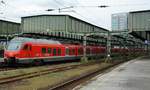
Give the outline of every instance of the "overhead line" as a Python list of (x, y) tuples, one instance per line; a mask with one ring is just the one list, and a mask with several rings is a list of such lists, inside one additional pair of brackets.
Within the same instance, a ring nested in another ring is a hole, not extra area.
[(64, 4), (63, 4), (56, 0), (53, 1), (60, 5), (64, 7), (65, 7)]
[(96, 22), (86, 17), (75, 11), (74, 13), (75, 13), (83, 18), (88, 20), (94, 24), (95, 26), (96, 24)]

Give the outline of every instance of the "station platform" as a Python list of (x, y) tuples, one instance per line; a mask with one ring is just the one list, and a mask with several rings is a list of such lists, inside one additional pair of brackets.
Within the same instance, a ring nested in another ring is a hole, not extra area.
[(110, 71), (105, 73), (106, 74), (101, 74), (95, 77), (90, 81), (89, 81), (84, 85), (80, 85), (75, 88), (79, 87), (78, 88), (78, 90), (150, 90), (150, 57), (143, 57), (145, 58), (140, 58), (133, 60), (127, 62)]

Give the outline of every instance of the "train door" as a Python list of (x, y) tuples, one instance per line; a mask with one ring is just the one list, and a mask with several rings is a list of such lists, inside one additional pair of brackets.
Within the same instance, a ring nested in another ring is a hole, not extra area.
[(78, 54), (78, 47), (76, 45), (75, 50), (75, 56), (79, 55)]
[(58, 56), (61, 56), (62, 54), (62, 52), (61, 48), (58, 48)]
[(66, 48), (65, 52), (66, 50), (65, 55), (68, 56), (69, 56), (69, 47), (66, 47)]
[(53, 48), (53, 56), (57, 56), (57, 48), (55, 48), (57, 47)]
[(27, 44), (25, 44), (23, 48), (23, 52), (24, 50), (23, 54), (25, 55), (22, 55), (26, 58), (32, 57), (31, 56), (31, 52), (32, 48), (31, 45)]
[(29, 45), (28, 50), (29, 57), (32, 57), (32, 47), (33, 46)]

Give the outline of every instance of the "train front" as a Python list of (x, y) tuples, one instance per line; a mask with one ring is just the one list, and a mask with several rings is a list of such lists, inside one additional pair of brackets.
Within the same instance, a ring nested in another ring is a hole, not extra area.
[(8, 64), (15, 64), (16, 63), (18, 58), (19, 58), (19, 54), (22, 43), (18, 40), (13, 40), (15, 39), (11, 40), (7, 46), (4, 51), (4, 62)]

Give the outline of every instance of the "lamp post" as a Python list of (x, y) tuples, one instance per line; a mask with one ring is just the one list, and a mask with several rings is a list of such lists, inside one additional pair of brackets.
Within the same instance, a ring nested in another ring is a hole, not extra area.
[(84, 46), (83, 51), (83, 60), (86, 61), (87, 61), (86, 52), (86, 48), (87, 44), (86, 39), (87, 41), (87, 35), (85, 33), (83, 36), (83, 48)]

